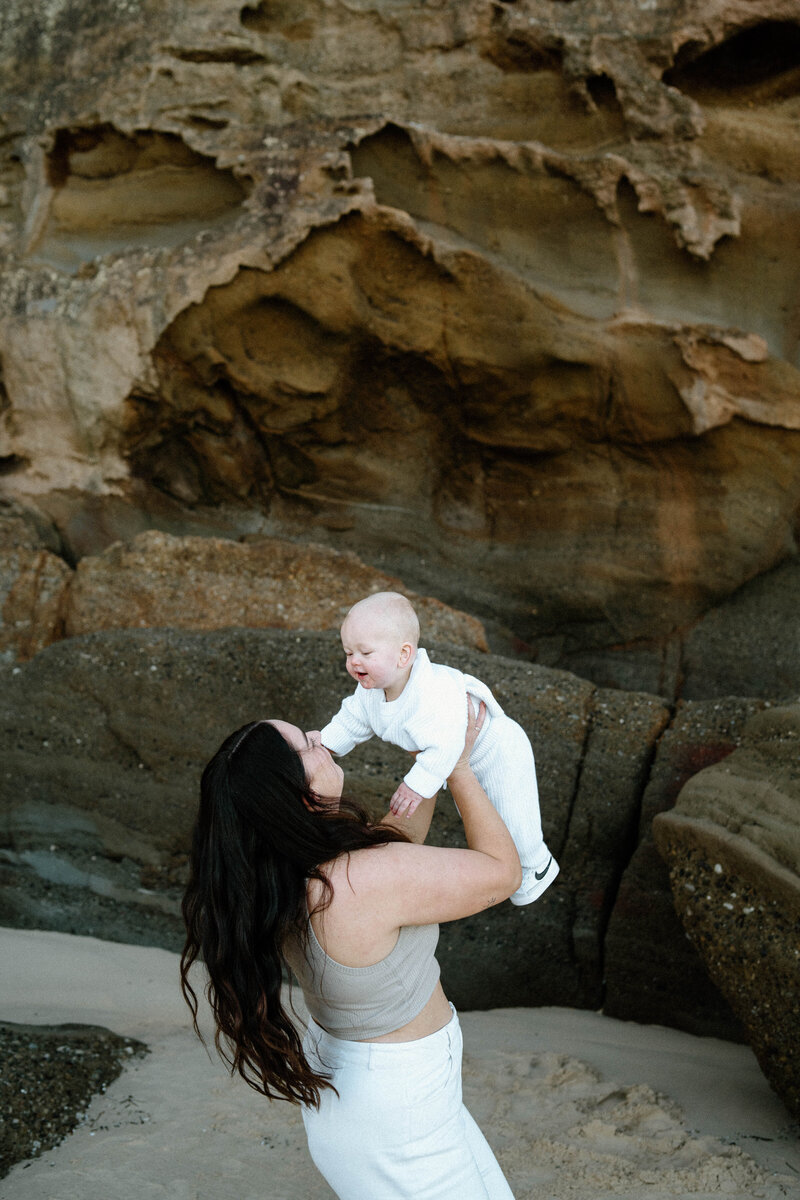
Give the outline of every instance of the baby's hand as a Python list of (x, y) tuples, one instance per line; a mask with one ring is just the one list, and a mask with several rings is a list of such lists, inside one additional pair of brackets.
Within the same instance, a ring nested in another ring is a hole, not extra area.
[[(321, 738), (320, 731), (316, 730), (312, 730), (310, 731), (304, 731), (304, 735), (308, 744), (309, 748), (315, 748), (313, 747), (323, 746)], [(323, 748), (327, 749), (329, 748), (325, 747)]]
[(398, 816), (404, 814), (409, 819), (424, 798), (424, 797), (409, 787), (405, 782), (401, 782), (390, 801), (390, 809), (393, 814)]

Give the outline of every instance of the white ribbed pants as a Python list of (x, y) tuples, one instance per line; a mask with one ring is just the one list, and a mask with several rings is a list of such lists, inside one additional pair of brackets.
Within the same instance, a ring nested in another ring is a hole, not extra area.
[(470, 757), (470, 764), (478, 780), (511, 834), (523, 867), (538, 867), (549, 853), (543, 841), (538, 788), (534, 756), (530, 741), (521, 726), (506, 714), (488, 718)]
[(366, 1043), (336, 1039), (311, 1020), (304, 1042), (304, 1052), (313, 1069), (329, 1073), (340, 1096), (325, 1088), (319, 1109), (302, 1109), (311, 1158), (340, 1200), (514, 1200), (513, 1195), (483, 1134), (463, 1104), (461, 1084), (462, 1035), (455, 1008), (451, 1020), (444, 1028), (422, 1039), (401, 1043)]

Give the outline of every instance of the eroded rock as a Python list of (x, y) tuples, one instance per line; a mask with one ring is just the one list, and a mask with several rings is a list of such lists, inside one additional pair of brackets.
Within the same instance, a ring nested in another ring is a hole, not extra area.
[(57, 545), (57, 538), (33, 513), (10, 504), (0, 504), (0, 657), (9, 661), (29, 659), (39, 650), (62, 637), (67, 593), (72, 574), (71, 568), (50, 547)]
[(398, 590), (409, 596), (419, 615), (423, 641), (452, 643), (487, 651), (486, 637), (480, 622), (431, 598), (419, 597), (405, 588), (401, 580), (366, 566), (354, 554), (342, 553), (323, 547), (266, 538), (240, 543), (209, 537), (178, 538), (156, 532), (140, 533), (129, 546), (118, 542), (99, 556), (85, 558), (78, 566), (69, 593), (64, 628), (66, 637), (111, 628), (168, 626), (186, 629), (207, 630), (231, 626), (309, 630), (338, 629), (352, 604), (374, 591)]
[(800, 12), (793, 0), (748, 5), (586, 0), (363, 5), (200, 2), (115, 5), (74, 0), (34, 12), (21, 0), (8, 0), (0, 24), (4, 126), (0, 152), (0, 457), (7, 493), (39, 498), (46, 511), (131, 504), (129, 526), (183, 534), (197, 523), (234, 538), (254, 531), (351, 550), (426, 593), (506, 626), (545, 664), (591, 670), (595, 679), (626, 684), (676, 694), (675, 639), (718, 603), (795, 553), (800, 487), (796, 238), (800, 198), (796, 153)]
[[(352, 217), (314, 235), (274, 271), (245, 270), (176, 319), (153, 352), (163, 404), (158, 428), (152, 424), (153, 399), (131, 396), (126, 454), (134, 471), (190, 504), (242, 501), (256, 490), (274, 522), (292, 524), (298, 504), (306, 501), (341, 542), (383, 546), (394, 561), (410, 527), (427, 540), (426, 563), (415, 567), (430, 583), (445, 558), (445, 589), (470, 576), (475, 611), (492, 612), (485, 579), (489, 572), (506, 621), (524, 637), (538, 627), (566, 631), (580, 621), (583, 638), (621, 641), (667, 631), (696, 617), (753, 571), (776, 561), (791, 550), (793, 516), (800, 493), (800, 472), (785, 431), (737, 424), (714, 408), (704, 438), (686, 438), (696, 417), (682, 403), (674, 382), (696, 380), (678, 349), (682, 328), (663, 329), (632, 318), (599, 334), (596, 322), (561, 310), (553, 301), (464, 250), (421, 239), (406, 221), (384, 215)], [(499, 179), (490, 184), (517, 209), (511, 186)], [(737, 355), (709, 338), (707, 354)], [(264, 360), (254, 349), (267, 343), (281, 349)], [(769, 395), (777, 388), (762, 375), (759, 386)], [(750, 366), (769, 374), (776, 365), (763, 361)], [(434, 194), (458, 192), (443, 179)], [(397, 171), (407, 180), (411, 165), (401, 162)]]
[(192, 149), (178, 134), (147, 130), (124, 133), (107, 123), (73, 129), (64, 128), (54, 131), (44, 164), (44, 174), (50, 193), (45, 217), (29, 230), (28, 248), (37, 260), (64, 270), (74, 270), (93, 257), (140, 247), (181, 245), (201, 231), (213, 227), (238, 210), (250, 189), (229, 170), (219, 170), (213, 159)]
[(667, 864), (676, 910), (691, 940), (698, 949), (711, 976), (743, 1024), (764, 1073), (795, 1116), (800, 1115), (800, 1078), (795, 1050), (800, 1036), (800, 813), (800, 705), (767, 709), (752, 716), (744, 729), (741, 745), (721, 762), (698, 773), (683, 787), (674, 810), (659, 815), (653, 825), (656, 843)]

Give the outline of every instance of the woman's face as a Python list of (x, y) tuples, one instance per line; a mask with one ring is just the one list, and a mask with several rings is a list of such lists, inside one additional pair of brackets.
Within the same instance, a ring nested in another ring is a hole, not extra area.
[(321, 798), (340, 798), (342, 794), (344, 773), (329, 751), (321, 744), (319, 732), (315, 731), (306, 733), (296, 726), (279, 720), (273, 720), (269, 722), (274, 726), (288, 744), (300, 754), (310, 789)]

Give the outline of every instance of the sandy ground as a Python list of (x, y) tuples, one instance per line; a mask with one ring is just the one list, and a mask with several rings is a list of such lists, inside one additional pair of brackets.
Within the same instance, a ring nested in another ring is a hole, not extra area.
[[(744, 1047), (566, 1009), (516, 1009), (462, 1014), (466, 1050), (465, 1099), (495, 1148), (518, 1200), (583, 1200), (729, 1197), (736, 1199), (800, 1197), (800, 1148), (796, 1128), (764, 1080), (750, 1051)], [(177, 987), (177, 956), (164, 951), (48, 932), (0, 930), (0, 1020), (27, 1023), (79, 1022), (100, 1025), (146, 1042), (152, 1053), (130, 1065), (104, 1095), (95, 1097), (83, 1123), (60, 1145), (32, 1162), (19, 1164), (0, 1184), (1, 1200), (330, 1200), (333, 1195), (308, 1158), (299, 1111), (283, 1103), (268, 1104), (208, 1057), (193, 1035)]]

